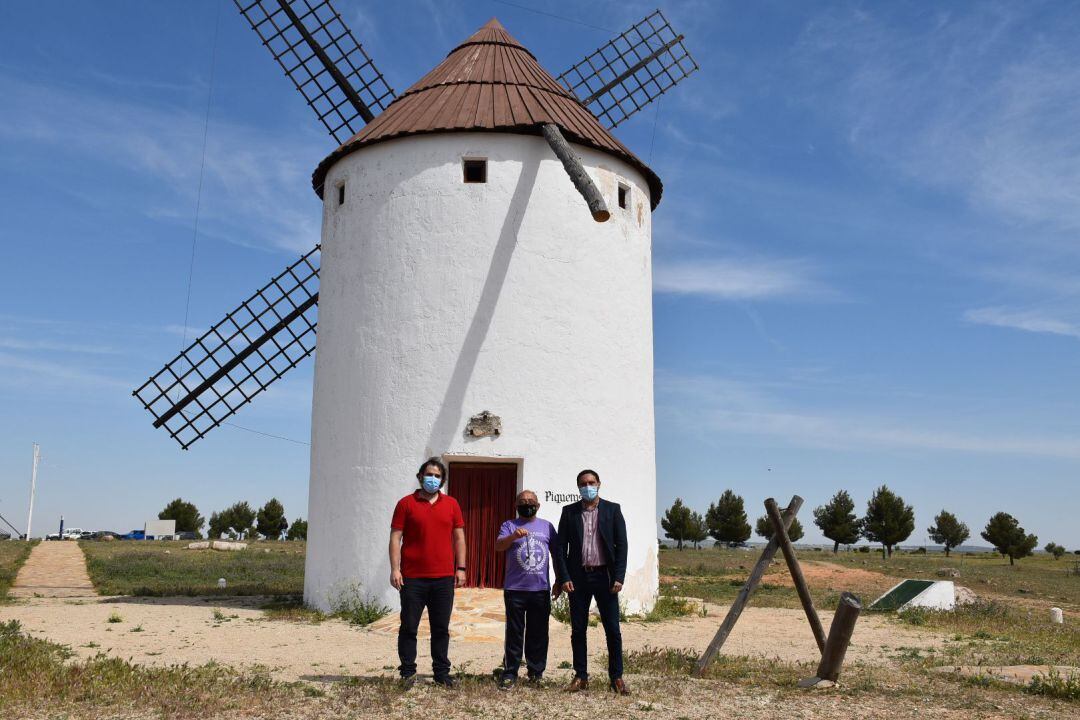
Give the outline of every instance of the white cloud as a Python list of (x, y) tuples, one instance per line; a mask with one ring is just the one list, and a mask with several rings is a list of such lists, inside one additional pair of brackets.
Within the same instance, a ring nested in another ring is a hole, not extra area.
[(656, 263), (653, 274), (654, 291), (660, 293), (701, 295), (722, 300), (757, 300), (799, 297), (827, 297), (835, 294), (814, 277), (815, 271), (810, 263), (798, 260), (719, 259), (715, 260), (696, 260), (664, 261)]
[[(805, 28), (793, 60), (804, 75), (805, 101), (810, 107), (842, 119), (850, 146), (915, 180), (965, 197), (973, 206), (1051, 232), (1080, 230), (1080, 137), (1074, 129), (1080, 125), (1080, 64), (1075, 45), (1075, 30), (1041, 8), (1012, 4), (983, 4), (949, 15), (928, 12), (898, 24), (887, 10), (867, 11), (846, 7), (821, 14)], [(1049, 240), (1043, 234), (1027, 232), (1012, 240), (1027, 243)], [(1033, 31), (1029, 12), (1043, 13), (1040, 32)]]
[[(0, 138), (16, 143), (42, 146), (41, 153), (83, 156), (103, 168), (116, 168), (145, 184), (146, 189), (132, 209), (148, 217), (191, 227), (199, 182), (204, 118), (202, 112), (160, 104), (140, 103), (128, 98), (93, 92), (82, 86), (32, 84), (0, 70), (0, 91), (20, 113), (0, 115)], [(215, 118), (212, 108), (206, 149), (199, 232), (201, 238), (211, 237), (248, 246), (304, 252), (319, 241), (319, 205), (310, 185), (310, 174), (316, 163), (330, 150), (331, 142), (317, 143), (314, 135), (301, 132), (283, 138), (253, 127)], [(87, 193), (100, 190), (88, 185)], [(116, 205), (111, 197), (104, 203)]]
[(25, 351), (48, 351), (89, 354), (118, 354), (120, 350), (108, 346), (45, 340), (27, 340), (11, 337), (0, 337), (0, 348)]
[(33, 383), (35, 387), (39, 385), (66, 386), (81, 389), (92, 387), (114, 390), (120, 390), (130, 393), (134, 385), (128, 381), (82, 369), (71, 364), (58, 363), (20, 357), (12, 354), (0, 352), (0, 367), (10, 371), (2, 374), (5, 384), (18, 387), (26, 387), (27, 382)]
[(967, 310), (963, 317), (967, 322), (1016, 329), (1038, 333), (1046, 333), (1080, 338), (1080, 325), (1056, 318), (1047, 316), (1038, 311), (1028, 311), (1014, 310), (998, 307), (987, 307)]
[(660, 372), (657, 379), (657, 408), (659, 413), (695, 432), (713, 436), (718, 433), (776, 438), (777, 444), (851, 451), (891, 449), (965, 452), (987, 454), (1015, 454), (1080, 460), (1080, 437), (1010, 433), (991, 433), (944, 427), (940, 420), (929, 418), (904, 421), (895, 418), (831, 410), (826, 411), (791, 408), (770, 393), (766, 385), (722, 378), (665, 374)]

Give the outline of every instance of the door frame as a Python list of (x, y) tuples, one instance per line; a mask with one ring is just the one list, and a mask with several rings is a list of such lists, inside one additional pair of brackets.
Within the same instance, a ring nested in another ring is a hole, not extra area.
[(505, 457), (465, 455), (448, 453), (440, 456), (447, 468), (448, 479), (444, 490), (448, 493), (453, 481), (453, 475), (450, 469), (452, 463), (477, 464), (516, 465), (515, 489), (515, 496), (523, 490), (524, 457)]

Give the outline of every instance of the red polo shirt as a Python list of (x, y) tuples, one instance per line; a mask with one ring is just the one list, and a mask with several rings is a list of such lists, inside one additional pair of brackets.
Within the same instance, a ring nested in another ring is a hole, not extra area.
[(391, 529), (403, 531), (401, 572), (404, 577), (423, 578), (447, 577), (454, 575), (455, 570), (452, 538), (454, 528), (465, 528), (460, 506), (454, 498), (440, 493), (435, 502), (430, 502), (417, 491), (401, 499), (396, 505), (391, 522)]

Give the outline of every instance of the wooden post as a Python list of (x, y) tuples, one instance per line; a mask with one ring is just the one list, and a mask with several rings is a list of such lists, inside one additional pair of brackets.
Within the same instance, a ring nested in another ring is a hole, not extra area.
[[(707, 648), (698, 660), (693, 673), (699, 678), (723, 645), (770, 564), (778, 548), (778, 543), (775, 533), (764, 549), (757, 563), (753, 568), (748, 579), (739, 592), (726, 617)], [(796, 495), (792, 499), (783, 515), (783, 527), (788, 527), (794, 519), (803, 502), (802, 498)]]
[(542, 126), (543, 135), (554, 152), (560, 160), (573, 183), (586, 202), (595, 221), (604, 222), (610, 218), (610, 213), (602, 196), (578, 158), (571, 148), (559, 129), (555, 124), (548, 123)]
[(765, 501), (765, 507), (774, 530), (773, 538), (778, 540), (780, 548), (784, 555), (791, 576), (818, 646), (819, 652), (824, 653), (826, 640), (824, 630), (813, 604), (812, 598), (794, 551), (793, 546), (787, 534), (785, 525), (776, 502), (772, 497)]
[(816, 674), (818, 680), (828, 680), (834, 682), (838, 679), (840, 671), (854, 628), (862, 607), (859, 598), (849, 592), (843, 592), (837, 609), (832, 621), (826, 645)]

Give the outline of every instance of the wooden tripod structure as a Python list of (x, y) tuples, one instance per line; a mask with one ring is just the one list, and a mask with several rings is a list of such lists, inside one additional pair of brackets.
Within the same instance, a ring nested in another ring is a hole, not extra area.
[(819, 650), (821, 658), (816, 676), (800, 682), (800, 686), (812, 687), (825, 680), (835, 684), (862, 605), (852, 593), (843, 592), (827, 637), (825, 633), (787, 531), (803, 503), (803, 499), (796, 494), (782, 513), (773, 497), (765, 500), (765, 509), (773, 529), (773, 534), (736, 598), (722, 624), (695, 666), (694, 675), (701, 677), (730, 634), (778, 550), (782, 552)]

